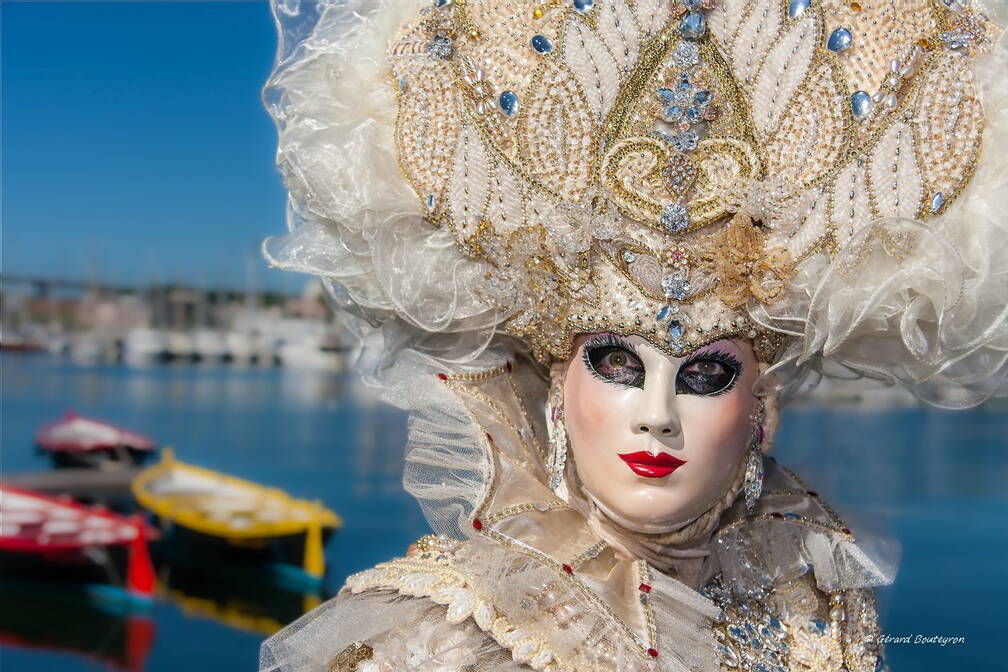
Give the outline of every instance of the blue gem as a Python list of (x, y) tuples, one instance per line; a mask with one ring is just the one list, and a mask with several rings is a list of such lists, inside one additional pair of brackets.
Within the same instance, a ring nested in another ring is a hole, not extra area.
[(702, 119), (702, 115), (700, 111), (697, 107), (693, 106), (688, 108), (686, 112), (686, 116), (687, 120), (691, 123), (699, 123)]
[(689, 89), (692, 86), (690, 76), (686, 73), (682, 73), (678, 81), (677, 86), (678, 89), (683, 90)]
[(670, 102), (674, 101), (675, 97), (675, 92), (671, 89), (663, 87), (657, 90), (657, 94), (666, 102)]
[(932, 198), (931, 202), (930, 207), (932, 213), (937, 213), (942, 207), (944, 203), (944, 197), (942, 192), (936, 192)]
[(673, 146), (679, 151), (685, 153), (696, 149), (699, 141), (699, 135), (694, 131), (688, 130), (680, 133), (672, 137), (671, 142)]
[(691, 40), (698, 40), (706, 33), (706, 20), (703, 14), (696, 12), (689, 12), (682, 18), (679, 28), (681, 34), (683, 38)]
[(553, 51), (553, 46), (550, 40), (545, 35), (538, 34), (533, 36), (530, 42), (532, 47), (538, 52), (542, 54), (546, 54)]
[(517, 94), (514, 92), (509, 90), (501, 93), (499, 99), (499, 104), (501, 108), (508, 116), (512, 116), (517, 112), (519, 101)]
[(452, 0), (434, 0), (434, 6), (437, 8), (441, 8), (446, 6), (450, 4)]
[(656, 315), (656, 319), (660, 321), (664, 321), (670, 314), (670, 310), (668, 306), (664, 306)]
[(790, 0), (788, 7), (788, 15), (790, 19), (795, 19), (802, 15), (811, 5), (810, 0)]
[(672, 320), (668, 326), (668, 330), (671, 337), (676, 341), (680, 341), (683, 335), (682, 324), (677, 320)]
[(829, 36), (827, 44), (828, 49), (836, 53), (843, 52), (851, 46), (852, 40), (852, 33), (846, 28), (842, 27), (834, 30)]
[(433, 212), (435, 208), (436, 204), (436, 200), (434, 194), (428, 194), (425, 200), (425, 204), (429, 212)]
[(698, 104), (702, 105), (707, 103), (711, 100), (712, 96), (711, 92), (708, 90), (701, 90), (697, 91), (694, 97), (694, 101)]
[(854, 116), (858, 118), (863, 118), (870, 112), (872, 105), (872, 100), (870, 94), (860, 89), (851, 95), (851, 106)]
[(676, 105), (664, 107), (663, 113), (666, 121), (677, 121), (682, 118), (683, 112), (680, 106)]
[(594, 0), (573, 0), (573, 6), (576, 11), (583, 13), (587, 13), (591, 11), (594, 5)]

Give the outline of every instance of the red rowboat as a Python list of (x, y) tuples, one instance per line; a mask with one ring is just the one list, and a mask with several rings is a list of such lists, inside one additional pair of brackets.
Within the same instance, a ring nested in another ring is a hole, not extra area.
[(83, 417), (71, 411), (60, 420), (44, 425), (36, 435), (36, 441), (40, 449), (48, 453), (57, 466), (100, 466), (113, 462), (127, 462), (138, 465), (155, 451), (156, 445), (151, 438), (97, 420)]
[(120, 599), (149, 601), (153, 596), (155, 577), (147, 542), (154, 534), (140, 515), (127, 517), (96, 507), (88, 507), (67, 498), (52, 497), (28, 490), (0, 485), (0, 572), (5, 576), (59, 580), (88, 585), (97, 593)]

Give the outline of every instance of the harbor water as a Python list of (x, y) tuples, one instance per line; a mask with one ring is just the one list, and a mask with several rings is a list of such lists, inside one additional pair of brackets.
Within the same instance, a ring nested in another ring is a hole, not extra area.
[[(8, 475), (51, 468), (33, 446), (35, 429), (69, 409), (144, 433), (173, 448), (181, 460), (281, 488), (298, 497), (321, 500), (340, 515), (344, 524), (327, 546), (328, 590), (306, 594), (263, 583), (261, 578), (199, 561), (157, 564), (157, 599), (146, 613), (113, 613), (76, 596), (55, 594), (2, 577), (0, 609), (0, 667), (7, 672), (66, 672), (108, 668), (162, 671), (251, 670), (256, 668), (259, 644), (266, 635), (332, 594), (349, 574), (406, 551), (406, 546), (428, 530), (417, 504), (401, 487), (406, 418), (401, 412), (376, 402), (353, 374), (257, 368), (81, 366), (45, 355), (6, 354), (2, 355), (2, 474)], [(880, 611), (891, 670), (1004, 669), (1000, 609), (1008, 597), (1008, 491), (1008, 410), (1000, 406), (953, 412), (903, 406), (801, 405), (786, 410), (774, 452), (779, 461), (799, 474), (853, 526), (889, 535), (903, 547), (896, 584), (880, 591)]]

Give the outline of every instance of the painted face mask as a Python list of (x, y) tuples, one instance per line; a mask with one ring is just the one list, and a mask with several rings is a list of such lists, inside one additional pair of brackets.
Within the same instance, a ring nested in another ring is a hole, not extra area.
[(670, 357), (642, 338), (602, 333), (580, 338), (563, 382), (565, 423), (578, 475), (585, 489), (604, 510), (647, 527), (675, 525), (697, 517), (721, 498), (738, 475), (753, 429), (753, 415), (758, 401), (751, 390), (758, 371), (752, 348), (744, 341), (720, 340), (682, 357)]

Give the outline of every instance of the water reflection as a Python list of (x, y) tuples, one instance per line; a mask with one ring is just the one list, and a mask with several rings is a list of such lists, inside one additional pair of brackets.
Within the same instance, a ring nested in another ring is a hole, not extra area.
[(106, 601), (101, 597), (70, 585), (44, 583), (7, 577), (0, 579), (0, 642), (5, 646), (31, 650), (38, 649), (66, 653), (79, 660), (96, 662), (114, 669), (136, 672), (144, 670), (155, 640), (156, 625), (149, 615), (132, 613)]
[(161, 562), (158, 568), (158, 597), (174, 604), (188, 617), (208, 619), (229, 627), (264, 636), (269, 636), (322, 602), (322, 593), (290, 591), (274, 584), (272, 577), (254, 569), (235, 564), (207, 563)]
[[(11, 358), (3, 354), (2, 425), (3, 467), (8, 472), (50, 468), (32, 449), (32, 434), (40, 424), (69, 408), (142, 431), (175, 448), (179, 459), (284, 489), (299, 497), (321, 500), (345, 521), (326, 549), (328, 591), (338, 589), (347, 575), (397, 555), (428, 529), (416, 502), (401, 489), (406, 420), (402, 413), (377, 402), (352, 374), (326, 374), (263, 369), (77, 367), (44, 358)], [(915, 408), (805, 407), (786, 410), (773, 454), (825, 496), (848, 523), (860, 520), (891, 534), (905, 547), (896, 585), (882, 597), (883, 628), (888, 633), (965, 634), (968, 648), (889, 647), (892, 670), (962, 669), (997, 669), (1002, 658), (997, 621), (977, 606), (1002, 603), (1008, 596), (1008, 568), (1000, 559), (1008, 549), (1008, 527), (1003, 523), (1008, 477), (1008, 413), (995, 407), (953, 413)], [(160, 597), (146, 621), (152, 638), (156, 622), (157, 643), (141, 657), (151, 669), (255, 669), (260, 638), (327, 596), (287, 591), (232, 565), (212, 565), (197, 557), (195, 565), (158, 558)], [(3, 632), (42, 632), (41, 646), (67, 652), (73, 647), (50, 638), (105, 623), (111, 634), (92, 633), (89, 638), (115, 643), (112, 649), (131, 650), (123, 641), (143, 642), (133, 616), (105, 617), (88, 608), (47, 606), (37, 612), (7, 607), (43, 598), (23, 595), (0, 603)], [(73, 657), (48, 657), (37, 650), (11, 649), (12, 638), (0, 634), (5, 670), (45, 669), (55, 672), (86, 670), (99, 654), (78, 651)], [(127, 669), (130, 658), (124, 653), (115, 664)]]

